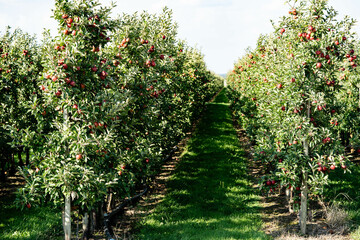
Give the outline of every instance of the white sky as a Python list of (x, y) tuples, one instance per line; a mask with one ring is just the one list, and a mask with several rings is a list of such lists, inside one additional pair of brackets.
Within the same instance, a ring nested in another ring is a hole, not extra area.
[[(245, 53), (245, 49), (249, 47), (255, 47), (259, 34), (272, 32), (272, 27), (270, 23), (270, 19), (277, 21), (282, 16), (288, 13), (289, 7), (284, 4), (285, 0), (114, 0), (117, 6), (113, 12), (115, 16), (123, 12), (129, 13), (146, 10), (152, 13), (159, 13), (165, 5), (174, 11), (174, 20), (179, 24), (178, 35), (179, 39), (185, 39), (191, 46), (195, 46), (200, 49), (205, 56), (205, 60), (209, 69), (219, 74), (226, 73), (233, 67), (234, 62)], [(57, 27), (56, 22), (50, 17), (52, 14), (51, 10), (54, 5), (54, 0), (0, 0), (0, 31), (4, 32), (5, 26), (18, 27), (31, 34), (36, 34), (40, 36), (44, 29), (50, 29), (55, 36)], [(360, 1), (352, 0), (329, 0), (329, 4), (339, 11), (340, 16), (348, 15), (356, 19), (360, 19)], [(100, 0), (105, 6), (112, 0)], [(360, 28), (357, 24), (354, 30), (359, 34)]]

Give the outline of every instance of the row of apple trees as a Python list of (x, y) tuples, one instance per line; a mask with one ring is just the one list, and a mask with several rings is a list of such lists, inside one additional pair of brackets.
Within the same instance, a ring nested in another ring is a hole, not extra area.
[[(131, 15), (124, 14), (116, 19), (110, 18), (112, 6), (103, 8), (97, 1), (77, 0), (56, 0), (53, 18), (59, 22), (59, 33), (55, 38), (45, 32), (43, 41), (39, 46), (33, 38), (17, 30), (13, 34), (9, 31), (2, 37), (0, 66), (1, 82), (1, 109), (0, 113), (2, 154), (12, 155), (20, 149), (28, 149), (29, 162), (21, 171), (27, 183), (19, 192), (17, 200), (20, 205), (29, 207), (49, 202), (63, 208), (63, 222), (66, 239), (71, 238), (71, 209), (76, 210), (86, 224), (93, 212), (101, 213), (104, 209), (110, 211), (115, 199), (122, 199), (134, 193), (135, 189), (149, 181), (159, 168), (164, 158), (189, 129), (207, 102), (222, 86), (222, 79), (207, 70), (201, 53), (175, 37), (177, 27), (172, 18), (172, 12), (165, 8), (161, 14), (153, 15), (145, 12)], [(1, 155), (1, 161), (5, 163), (6, 156)]]
[[(36, 79), (41, 70), (41, 61), (39, 57), (38, 50), (34, 37), (24, 33), (18, 29), (11, 33), (9, 27), (4, 34), (0, 38), (0, 180), (4, 181), (7, 174), (13, 174), (17, 171), (16, 166), (22, 166), (25, 164), (22, 158), (22, 152), (26, 152), (26, 163), (29, 164), (29, 148), (21, 141), (21, 136), (25, 129), (29, 128), (35, 130), (35, 119), (33, 115), (29, 113), (27, 104), (33, 96), (40, 92), (37, 86)], [(18, 156), (18, 163), (15, 163), (14, 155)], [(11, 125), (12, 131), (10, 129)]]
[(358, 42), (351, 30), (355, 20), (346, 17), (342, 20), (336, 20), (336, 11), (327, 5), (327, 1), (313, 0), (309, 1), (287, 1), (292, 9), (275, 25), (272, 33), (260, 36), (255, 50), (249, 52), (236, 63), (233, 71), (228, 74), (227, 80), (234, 113), (240, 120), (251, 140), (255, 143), (254, 158), (262, 161), (268, 174), (263, 177), (262, 187), (272, 193), (276, 188), (285, 187), (293, 191), (294, 198), (289, 198), (290, 209), (294, 206), (300, 207), (300, 225), (302, 233), (306, 233), (306, 213), (308, 206), (309, 197), (320, 196), (328, 179), (328, 172), (339, 168), (348, 173), (350, 164), (346, 152), (350, 149), (356, 150), (360, 147), (358, 138), (360, 131), (359, 120), (359, 97), (360, 83), (357, 66), (358, 62), (357, 55), (359, 51)]

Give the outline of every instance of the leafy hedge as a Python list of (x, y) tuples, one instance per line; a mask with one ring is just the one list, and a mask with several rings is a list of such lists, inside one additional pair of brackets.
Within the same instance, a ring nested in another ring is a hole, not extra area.
[[(1, 52), (4, 56), (0, 60), (2, 101), (0, 118), (3, 146), (11, 145), (15, 150), (21, 145), (31, 151), (30, 163), (21, 169), (27, 184), (19, 191), (17, 200), (20, 206), (36, 206), (49, 201), (62, 208), (66, 199), (70, 199), (73, 210), (82, 216), (86, 216), (95, 211), (101, 214), (100, 208), (112, 205), (114, 199), (122, 199), (132, 194), (137, 187), (148, 182), (151, 177), (157, 172), (164, 158), (189, 129), (194, 120), (198, 118), (207, 101), (222, 87), (222, 79), (206, 69), (202, 53), (176, 38), (176, 25), (172, 19), (171, 11), (165, 8), (161, 14), (153, 15), (145, 12), (131, 15), (124, 14), (115, 20), (109, 17), (112, 7), (102, 7), (97, 1), (75, 0), (71, 1), (57, 0), (55, 4), (54, 17), (59, 22), (59, 35), (52, 38), (48, 32), (44, 32), (44, 40), (38, 45), (32, 37), (17, 30), (13, 33), (8, 32), (1, 38)], [(2, 156), (1, 162), (6, 164), (13, 153), (8, 156)], [(7, 165), (0, 168), (5, 172)]]
[(328, 172), (338, 167), (348, 173), (350, 164), (346, 151), (351, 147), (358, 148), (359, 116), (358, 112), (359, 102), (359, 82), (357, 65), (358, 41), (350, 30), (355, 21), (347, 17), (339, 22), (336, 18), (336, 11), (327, 5), (327, 1), (288, 1), (293, 8), (274, 27), (274, 33), (260, 36), (256, 49), (250, 52), (236, 63), (233, 71), (228, 75), (229, 95), (232, 100), (232, 108), (256, 145), (254, 153), (255, 160), (262, 160), (269, 174), (263, 177), (262, 186), (265, 192), (273, 192), (276, 188), (285, 187), (294, 191), (294, 198), (290, 198), (291, 206), (298, 210), (300, 204), (300, 221), (302, 232), (306, 232), (306, 214), (308, 195), (312, 198), (322, 194), (324, 185), (328, 183)]

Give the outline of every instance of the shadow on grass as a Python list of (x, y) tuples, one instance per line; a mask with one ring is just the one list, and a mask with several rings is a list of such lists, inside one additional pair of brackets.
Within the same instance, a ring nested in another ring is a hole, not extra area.
[(260, 208), (259, 198), (251, 185), (246, 164), (245, 153), (241, 148), (235, 131), (232, 124), (231, 116), (224, 91), (222, 91), (212, 104), (210, 103), (196, 132), (190, 141), (174, 174), (167, 184), (168, 192), (162, 202), (157, 206), (152, 214), (147, 217), (140, 227), (139, 239), (164, 239), (168, 240), (193, 239), (269, 239), (260, 229), (262, 225), (259, 214)]
[[(349, 213), (349, 216), (353, 224), (353, 228), (360, 226), (360, 165), (356, 164), (351, 169), (351, 173), (344, 174), (341, 169), (337, 169), (329, 175), (330, 185), (325, 188), (325, 194), (326, 199), (330, 200), (330, 204), (335, 201)], [(353, 239), (360, 239), (360, 227), (355, 234), (359, 234)]]

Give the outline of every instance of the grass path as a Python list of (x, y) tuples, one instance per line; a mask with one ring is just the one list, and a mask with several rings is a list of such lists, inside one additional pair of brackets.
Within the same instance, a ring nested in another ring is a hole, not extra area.
[(35, 240), (50, 239), (62, 239), (56, 236), (62, 236), (62, 232), (61, 213), (56, 209), (46, 206), (37, 208), (25, 209), (21, 210), (16, 208), (14, 202), (15, 198), (14, 194), (6, 197), (2, 196), (0, 198), (0, 240), (30, 240), (37, 239)]
[(223, 90), (217, 97), (214, 102), (210, 103), (194, 135), (190, 140), (173, 175), (167, 184), (167, 193), (164, 199), (155, 209), (141, 224), (137, 238), (144, 240), (159, 239), (174, 240), (197, 239), (201, 240), (242, 239), (269, 239), (261, 230), (262, 223), (260, 217), (260, 197), (256, 195), (256, 191), (251, 186), (251, 182), (248, 176), (245, 154), (240, 145), (232, 121), (228, 101)]

